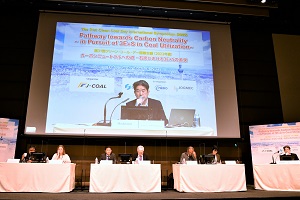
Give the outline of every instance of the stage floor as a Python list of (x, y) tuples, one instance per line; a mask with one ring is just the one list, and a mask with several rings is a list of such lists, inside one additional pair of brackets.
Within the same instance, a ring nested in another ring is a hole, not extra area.
[(243, 192), (229, 192), (207, 193), (184, 193), (178, 192), (174, 190), (164, 190), (160, 193), (89, 193), (88, 189), (76, 189), (69, 193), (0, 193), (0, 199), (10, 200), (23, 199), (25, 200), (30, 199), (59, 200), (68, 200), (72, 199), (81, 200), (109, 199), (159, 199), (185, 199), (183, 200), (192, 199), (248, 199), (246, 200), (253, 199), (299, 199), (300, 195), (300, 192), (293, 192), (271, 191), (262, 191), (254, 189), (253, 185), (247, 185), (247, 191)]

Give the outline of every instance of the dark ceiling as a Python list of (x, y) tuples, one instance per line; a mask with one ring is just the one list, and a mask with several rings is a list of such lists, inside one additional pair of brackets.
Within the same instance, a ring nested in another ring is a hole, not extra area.
[(204, 21), (228, 23), (241, 25), (246, 24), (251, 24), (257, 27), (263, 27), (267, 26), (272, 28), (273, 32), (293, 34), (300, 34), (300, 22), (299, 24), (300, 14), (298, 11), (300, 7), (300, 0), (268, 0), (264, 4), (259, 0), (212, 0), (208, 1), (194, 0), (80, 0), (76, 1), (68, 0), (7, 0), (0, 0), (1, 10), (7, 13), (15, 10), (30, 11), (30, 12), (42, 10), (60, 12), (70, 12), (107, 15), (129, 15), (135, 17), (155, 17), (172, 19)]

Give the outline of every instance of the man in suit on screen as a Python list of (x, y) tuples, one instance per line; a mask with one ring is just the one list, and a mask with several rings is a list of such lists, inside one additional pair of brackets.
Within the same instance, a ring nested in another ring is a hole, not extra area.
[(168, 123), (163, 107), (160, 101), (150, 98), (148, 98), (148, 96), (150, 92), (149, 88), (149, 84), (144, 80), (140, 80), (133, 83), (133, 85), (134, 93), (136, 97), (136, 99), (131, 101), (126, 104), (126, 106), (145, 106), (149, 107), (149, 111), (148, 120), (162, 120), (165, 122), (165, 126)]
[(299, 160), (298, 156), (296, 155), (298, 154), (292, 153), (291, 154), (291, 150), (290, 146), (287, 145), (283, 147), (284, 153), (283, 155), (280, 155), (280, 160), (287, 160), (285, 159), (292, 160)]

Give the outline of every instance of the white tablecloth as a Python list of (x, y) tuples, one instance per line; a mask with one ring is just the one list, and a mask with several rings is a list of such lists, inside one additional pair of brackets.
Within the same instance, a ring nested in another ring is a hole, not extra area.
[(174, 189), (181, 192), (214, 192), (237, 191), (246, 191), (247, 189), (246, 187), (245, 170), (244, 164), (228, 165), (224, 164), (208, 165), (193, 165), (177, 164), (173, 164)]
[(161, 192), (161, 164), (99, 164), (91, 164), (90, 177), (90, 184), (89, 191), (92, 192)]
[(49, 192), (53, 193), (58, 192), (69, 192), (73, 190), (75, 186), (75, 168), (76, 164), (72, 163), (66, 164), (60, 164), (38, 163), (0, 163), (0, 192)]
[(300, 164), (256, 164), (258, 165), (254, 165), (253, 169), (254, 173), (254, 183), (255, 189), (278, 191), (300, 191)]

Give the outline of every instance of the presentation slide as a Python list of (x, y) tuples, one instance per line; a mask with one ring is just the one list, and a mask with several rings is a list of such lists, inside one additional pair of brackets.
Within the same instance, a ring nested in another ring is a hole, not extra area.
[[(228, 104), (235, 108), (228, 113), (235, 121), (233, 127), (231, 122), (226, 125), (231, 127), (224, 128), (224, 132), (219, 128), (217, 108), (223, 108), (218, 105), (215, 81), (216, 77), (213, 65), (212, 46), (212, 30), (195, 28), (184, 29), (172, 26), (162, 25), (150, 27), (139, 23), (127, 24), (97, 23), (60, 20), (49, 18), (54, 29), (52, 36), (48, 36), (49, 43), (39, 46), (48, 30), (42, 30), (43, 24), (49, 19), (45, 13), (40, 19), (30, 93), (25, 134), (61, 134), (117, 136), (148, 136), (203, 137), (225, 137), (228, 130), (234, 130), (226, 137), (239, 137), (236, 97), (235, 92), (229, 90), (227, 95), (232, 95), (233, 101)], [(137, 108), (142, 112), (147, 112), (147, 117), (139, 118), (139, 111), (135, 111), (136, 118), (124, 119), (124, 106), (136, 107), (140, 101), (144, 101), (142, 107), (149, 107), (147, 111)], [(35, 96), (41, 91), (45, 96), (38, 101)], [(39, 56), (40, 48), (44, 53), (46, 49), (51, 49), (49, 54), (43, 53)], [(32, 114), (38, 107), (44, 107), (38, 113)], [(41, 120), (33, 120), (39, 116), (43, 116)], [(221, 128), (227, 121), (221, 120)], [(46, 60), (41, 59), (46, 56)], [(135, 81), (138, 85), (134, 86)]]

